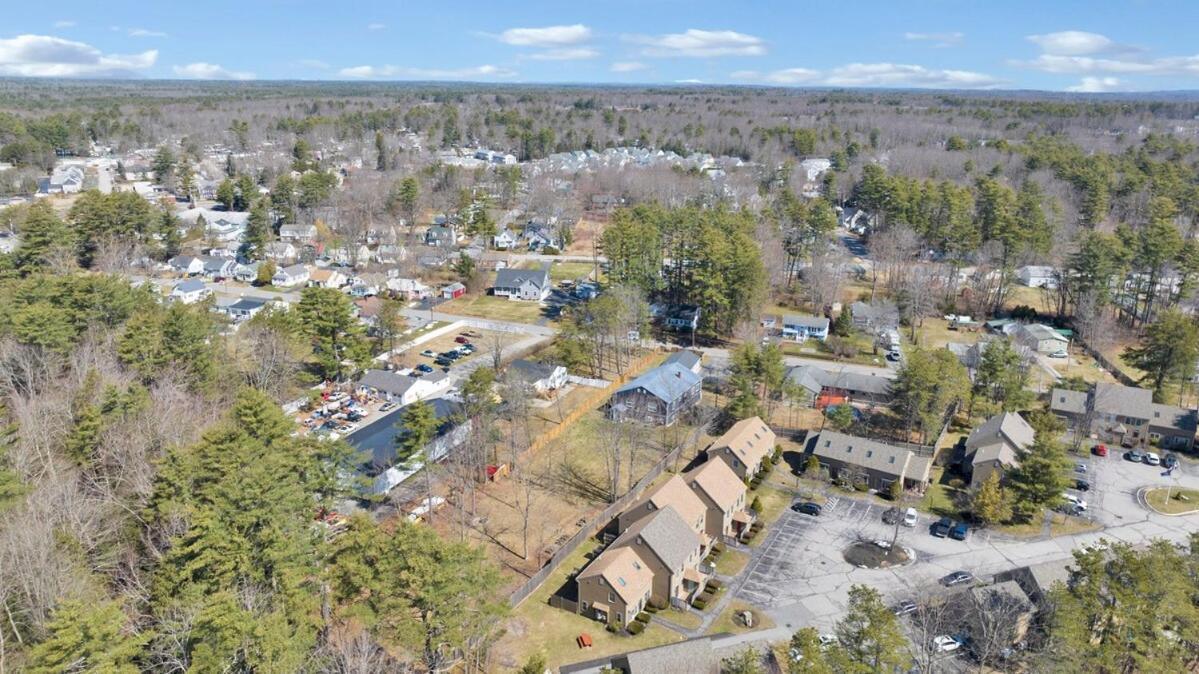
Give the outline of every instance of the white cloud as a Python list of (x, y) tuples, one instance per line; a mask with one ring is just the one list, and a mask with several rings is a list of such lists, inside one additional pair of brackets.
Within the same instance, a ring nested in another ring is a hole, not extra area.
[(173, 67), (173, 71), (177, 76), (190, 79), (219, 80), (250, 80), (255, 79), (255, 74), (250, 72), (229, 70), (219, 65), (202, 62), (196, 62), (186, 65)]
[(690, 78), (688, 79), (682, 79), (673, 81), (676, 84), (704, 84), (704, 81), (699, 79)]
[(644, 70), (648, 68), (646, 64), (634, 61), (626, 61), (624, 62), (615, 62), (611, 64), (610, 69), (611, 72), (620, 73), (629, 73)]
[(498, 37), (500, 41), (513, 46), (551, 47), (562, 47), (582, 44), (590, 40), (592, 35), (590, 27), (580, 24), (541, 27), (537, 28), (514, 28), (503, 31)]
[(1083, 77), (1078, 84), (1067, 88), (1067, 91), (1086, 93), (1093, 93), (1119, 91), (1124, 88), (1122, 81), (1114, 77)]
[(141, 28), (132, 28), (128, 30), (128, 35), (132, 37), (167, 37), (167, 33), (163, 32)]
[(930, 42), (936, 47), (948, 47), (955, 46), (961, 43), (965, 36), (963, 32), (953, 32), (926, 33), (920, 32), (904, 32), (904, 39), (909, 41)]
[(61, 20), (53, 22), (53, 26), (56, 28), (68, 28), (73, 27), (77, 25), (76, 21), (70, 20)]
[(24, 77), (90, 77), (129, 76), (154, 66), (158, 55), (158, 50), (148, 50), (139, 54), (123, 55), (102, 53), (99, 49), (85, 43), (51, 36), (25, 34), (9, 39), (0, 39), (0, 75)]
[(804, 68), (792, 68), (763, 73), (756, 71), (738, 71), (731, 74), (732, 79), (787, 86), (796, 85), (850, 87), (897, 87), (981, 89), (995, 88), (1004, 84), (1003, 80), (984, 74), (970, 71), (946, 69), (931, 69), (917, 65), (882, 63), (855, 63), (834, 68), (825, 72)]
[(331, 66), (327, 63), (323, 61), (315, 59), (302, 59), (296, 62), (302, 66), (308, 68), (320, 70), (328, 70)]
[(765, 54), (767, 50), (765, 41), (758, 37), (729, 30), (713, 31), (690, 29), (685, 32), (653, 36), (647, 35), (632, 35), (624, 37), (627, 41), (642, 45), (644, 55), (654, 57), (703, 57), (726, 56), (753, 56)]
[(531, 60), (552, 61), (579, 60), (595, 58), (600, 54), (598, 50), (588, 47), (575, 47), (569, 48), (551, 49), (534, 53), (524, 57)]
[(1137, 51), (1135, 48), (1117, 43), (1104, 35), (1082, 31), (1069, 30), (1039, 35), (1031, 35), (1026, 38), (1040, 47), (1044, 53), (1049, 54), (1068, 56), (1077, 56)]
[(372, 22), (367, 25), (367, 30), (372, 31), (378, 31), (383, 30), (387, 27), (386, 24), (378, 22)]
[(356, 79), (393, 79), (416, 80), (452, 80), (509, 78), (517, 76), (514, 71), (492, 65), (484, 65), (470, 68), (452, 69), (432, 69), (405, 67), (390, 65), (375, 66), (364, 65), (344, 68), (339, 71), (339, 76)]

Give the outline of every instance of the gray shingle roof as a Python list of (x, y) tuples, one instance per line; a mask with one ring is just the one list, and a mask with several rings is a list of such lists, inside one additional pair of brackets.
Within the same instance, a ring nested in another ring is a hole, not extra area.
[(787, 373), (787, 377), (797, 384), (806, 388), (817, 395), (823, 387), (834, 388), (876, 395), (885, 395), (890, 392), (891, 380), (886, 377), (849, 372), (831, 372), (818, 367), (805, 365), (792, 367)]
[(671, 354), (663, 363), (663, 365), (676, 363), (688, 369), (694, 369), (695, 365), (701, 362), (702, 358), (702, 353), (689, 350), (682, 350)]
[(1087, 410), (1087, 404), (1089, 396), (1087, 392), (1070, 390), (1061, 388), (1054, 388), (1051, 395), (1050, 407), (1052, 411), (1057, 412), (1081, 415), (1086, 414)]
[(182, 293), (188, 293), (203, 290), (206, 286), (203, 280), (199, 279), (188, 279), (177, 284), (174, 289)]
[(1035, 431), (1022, 417), (1014, 413), (1001, 413), (993, 416), (973, 431), (966, 441), (967, 454), (973, 452), (972, 463), (980, 463), (998, 459), (1009, 465), (1017, 460), (1016, 450), (1030, 447), (1035, 439)]
[(504, 288), (518, 288), (526, 282), (530, 282), (538, 288), (544, 288), (550, 284), (550, 278), (548, 268), (534, 270), (505, 268), (497, 271), (494, 286)]
[(401, 395), (414, 385), (417, 379), (393, 371), (370, 369), (365, 372), (359, 382), (360, 386), (368, 387), (394, 395)]
[(673, 507), (666, 507), (640, 519), (612, 543), (613, 547), (622, 546), (635, 546), (639, 538), (669, 569), (680, 569), (685, 567), (688, 559), (702, 544), (696, 533)]
[(811, 452), (817, 456), (897, 476), (901, 475), (908, 479), (917, 480), (927, 479), (927, 461), (913, 467), (918, 470), (908, 470), (914, 452), (908, 449), (873, 440), (825, 430), (816, 435), (811, 444)]
[(709, 639), (691, 640), (630, 653), (625, 656), (628, 666), (629, 674), (708, 674), (718, 670), (719, 661)]
[(1152, 392), (1146, 389), (1126, 386), (1118, 384), (1096, 383), (1093, 390), (1093, 408), (1097, 413), (1118, 415), (1148, 420), (1152, 418)]
[(1153, 426), (1164, 427), (1186, 432), (1195, 432), (1197, 425), (1197, 414), (1195, 410), (1168, 405), (1153, 403), (1151, 407), (1152, 415), (1149, 422)]
[(534, 382), (550, 377), (558, 366), (552, 364), (536, 362), (523, 359), (519, 359), (512, 362), (509, 367), (514, 375), (525, 381)]
[(660, 366), (643, 374), (619, 388), (615, 393), (621, 393), (643, 388), (651, 394), (664, 401), (673, 402), (681, 397), (700, 383), (699, 375), (678, 363), (665, 363)]

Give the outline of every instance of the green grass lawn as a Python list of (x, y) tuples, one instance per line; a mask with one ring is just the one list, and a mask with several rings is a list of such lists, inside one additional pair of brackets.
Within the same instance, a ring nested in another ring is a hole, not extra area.
[(1158, 488), (1147, 491), (1145, 497), (1149, 505), (1160, 512), (1168, 514), (1184, 514), (1199, 510), (1199, 491), (1187, 489), (1174, 489)]
[(439, 305), (435, 310), (442, 313), (457, 314), (506, 321), (529, 323), (534, 323), (543, 318), (541, 305), (535, 302), (510, 301), (506, 298), (485, 295), (474, 297), (464, 297)]
[(655, 618), (660, 616), (673, 623), (689, 629), (697, 629), (702, 623), (703, 617), (702, 613), (695, 611), (683, 611), (675, 608), (671, 608), (654, 615)]
[[(732, 600), (726, 606), (720, 615), (711, 625), (707, 631), (707, 634), (729, 633), (736, 634), (772, 628), (775, 624), (764, 612), (741, 600)], [(752, 627), (747, 627), (735, 616), (745, 610), (751, 611), (754, 616), (754, 623)]]
[(749, 560), (749, 556), (736, 550), (726, 549), (716, 562), (715, 567), (718, 574), (724, 576), (734, 576), (738, 574), (742, 571)]
[(949, 485), (949, 478), (942, 467), (933, 467), (930, 476), (930, 485), (923, 498), (917, 506), (921, 510), (940, 516), (957, 517), (961, 515), (954, 499), (959, 493), (958, 489)]
[(589, 278), (595, 267), (591, 263), (581, 262), (554, 262), (550, 270), (551, 280), (556, 283), (560, 281), (567, 280), (574, 281), (580, 279)]

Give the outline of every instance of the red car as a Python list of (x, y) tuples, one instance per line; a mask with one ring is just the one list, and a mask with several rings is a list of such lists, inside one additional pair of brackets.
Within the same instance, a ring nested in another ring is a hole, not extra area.
[(454, 341), (459, 344), (465, 344), (469, 342), (468, 338), (460, 335), (460, 336), (456, 337)]
[(1097, 456), (1104, 457), (1108, 456), (1108, 451), (1105, 445), (1101, 444), (1096, 444), (1092, 449), (1093, 454)]

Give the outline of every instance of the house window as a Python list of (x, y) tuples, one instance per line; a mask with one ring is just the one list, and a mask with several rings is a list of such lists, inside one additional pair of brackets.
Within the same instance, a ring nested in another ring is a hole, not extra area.
[(638, 561), (634, 560), (633, 565), (636, 570), (641, 570), (642, 567)]
[(890, 457), (889, 458), (889, 463), (894, 464), (895, 462), (895, 458), (896, 457), (892, 456)]
[(608, 595), (608, 600), (611, 604), (611, 602), (615, 602), (616, 600), (614, 592), (610, 591)]
[(868, 458), (872, 457), (873, 453), (873, 451), (871, 450), (867, 450), (866, 455), (867, 459)]
[(826, 440), (825, 445), (826, 448), (830, 447), (831, 443), (831, 440)]

